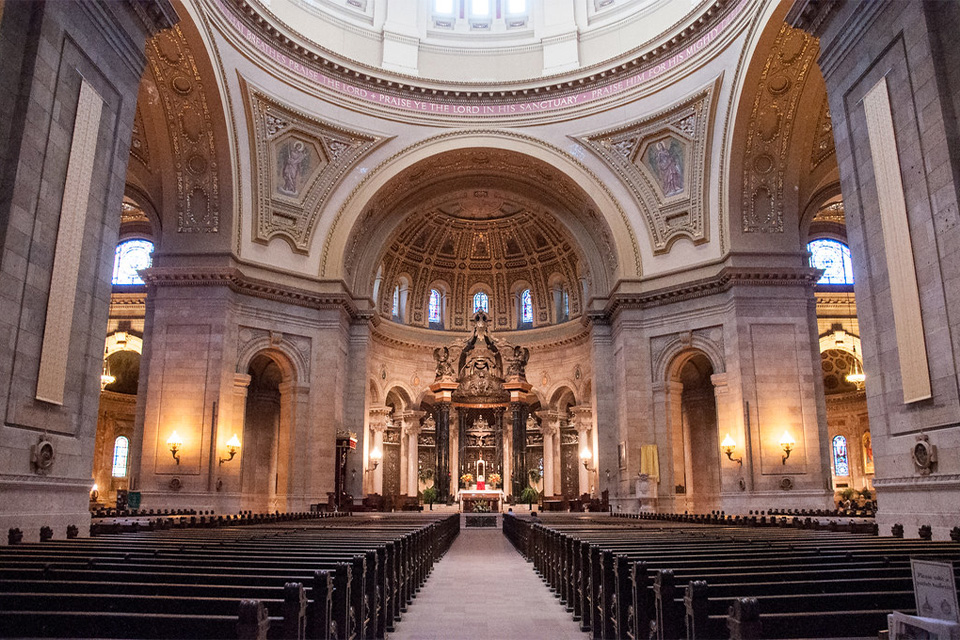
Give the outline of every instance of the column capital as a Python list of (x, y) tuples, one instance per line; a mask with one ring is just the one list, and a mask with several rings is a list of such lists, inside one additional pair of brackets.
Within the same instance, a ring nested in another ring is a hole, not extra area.
[(243, 391), (244, 393), (249, 386), (252, 378), (249, 374), (239, 373), (234, 373), (234, 389), (238, 392)]
[(369, 429), (373, 432), (382, 432), (387, 428), (391, 421), (392, 408), (385, 405), (371, 407), (369, 410)]

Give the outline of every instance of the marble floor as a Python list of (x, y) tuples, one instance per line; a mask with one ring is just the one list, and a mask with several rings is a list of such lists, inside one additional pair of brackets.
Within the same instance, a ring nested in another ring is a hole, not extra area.
[(589, 634), (580, 632), (578, 626), (528, 564), (498, 529), (467, 529), (462, 531), (449, 551), (436, 565), (426, 583), (392, 633), (390, 639), (446, 640), (451, 639), (546, 639), (555, 640), (588, 638)]

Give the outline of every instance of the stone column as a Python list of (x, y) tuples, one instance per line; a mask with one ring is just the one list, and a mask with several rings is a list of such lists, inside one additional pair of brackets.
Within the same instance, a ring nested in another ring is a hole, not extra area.
[(402, 477), (406, 478), (406, 490), (405, 495), (416, 498), (418, 492), (419, 479), (418, 468), (418, 438), (422, 429), (421, 421), (427, 414), (423, 411), (407, 411), (400, 414), (402, 435), (406, 438), (406, 467)]
[(438, 491), (438, 498), (439, 502), (445, 502), (450, 494), (451, 477), (450, 472), (450, 422), (451, 404), (447, 402), (439, 402), (437, 406), (438, 416), (436, 431), (436, 441), (437, 463), (435, 480)]
[(578, 456), (585, 448), (590, 450), (592, 455), (585, 466), (582, 459), (579, 460), (579, 494), (590, 493), (592, 484), (596, 482), (597, 456), (591, 445), (592, 415), (592, 408), (588, 405), (582, 405), (570, 408), (571, 418), (576, 427), (578, 435)]
[(543, 411), (539, 413), (541, 420), (541, 430), (543, 434), (543, 456), (544, 460), (543, 485), (543, 491), (544, 497), (548, 498), (555, 495), (555, 472), (558, 462), (555, 457), (557, 445), (559, 439), (560, 417), (559, 411)]
[(379, 406), (370, 408), (369, 417), (370, 445), (366, 453), (364, 464), (365, 473), (371, 476), (366, 484), (368, 493), (382, 495), (383, 479), (383, 468), (384, 464), (382, 457), (376, 468), (372, 467), (370, 456), (374, 450), (379, 450), (383, 455), (383, 434), (390, 421), (391, 408), (387, 406)]
[(219, 465), (218, 477), (224, 481), (224, 485), (221, 490), (228, 492), (238, 492), (242, 490), (241, 477), (241, 470), (246, 443), (245, 420), (246, 403), (251, 376), (247, 374), (238, 373), (234, 375), (232, 416), (232, 421), (230, 426), (221, 424), (219, 430), (223, 436), (222, 441), (226, 442), (234, 433), (238, 435), (241, 443), (241, 447), (236, 457), (225, 469), (223, 465)]
[(308, 445), (310, 418), (310, 386), (296, 381), (291, 381), (278, 385), (281, 394), (280, 425), (278, 434), (277, 487), (274, 509), (282, 511), (300, 511), (308, 508), (307, 488), (309, 479), (310, 458)]
[(523, 402), (511, 402), (512, 427), (511, 468), (510, 467), (511, 491), (515, 498), (519, 498), (520, 494), (528, 484), (525, 459), (526, 449), (526, 406)]

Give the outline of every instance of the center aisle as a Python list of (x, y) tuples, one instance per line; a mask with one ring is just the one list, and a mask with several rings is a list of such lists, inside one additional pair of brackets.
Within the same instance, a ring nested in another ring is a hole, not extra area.
[(455, 640), (460, 638), (535, 639), (584, 639), (590, 635), (579, 631), (578, 626), (528, 564), (498, 529), (463, 529), (447, 553), (435, 566), (432, 573), (396, 628), (396, 632), (389, 634), (390, 640)]

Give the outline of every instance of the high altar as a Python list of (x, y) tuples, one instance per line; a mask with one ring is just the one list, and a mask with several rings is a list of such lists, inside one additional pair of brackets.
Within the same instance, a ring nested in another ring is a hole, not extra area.
[[(457, 496), (461, 512), (483, 512), (487, 511), (494, 513), (501, 511), (504, 495), (501, 489), (496, 487), (486, 488), (487, 465), (485, 459), (481, 458), (475, 462), (476, 476), (476, 487), (459, 489)], [(482, 417), (477, 420), (481, 427), (486, 422)]]
[[(473, 318), (473, 335), (467, 340), (435, 349), (434, 356), (437, 363), (436, 380), (430, 387), (435, 399), (437, 456), (436, 475), (441, 496), (450, 495), (459, 498), (463, 510), (472, 510), (481, 501), (487, 501), (492, 511), (500, 511), (505, 493), (519, 493), (527, 484), (527, 426), (531, 385), (526, 381), (525, 369), (530, 350), (492, 337), (488, 331), (488, 318), (486, 312), (478, 311)], [(479, 487), (460, 481), (464, 474), (471, 474), (477, 480), (496, 474), (503, 478), (500, 487)]]

